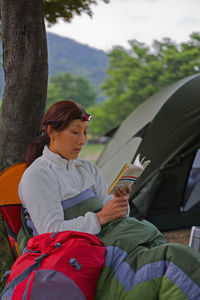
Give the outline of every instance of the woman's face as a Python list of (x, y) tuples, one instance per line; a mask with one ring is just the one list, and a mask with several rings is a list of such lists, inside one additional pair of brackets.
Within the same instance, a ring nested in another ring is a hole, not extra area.
[(63, 130), (58, 132), (48, 127), (48, 134), (50, 138), (50, 140), (49, 149), (53, 152), (68, 160), (73, 160), (77, 158), (82, 148), (86, 142), (87, 138), (88, 123), (87, 121), (83, 121), (80, 119), (76, 119), (72, 121), (71, 121), (67, 128)]

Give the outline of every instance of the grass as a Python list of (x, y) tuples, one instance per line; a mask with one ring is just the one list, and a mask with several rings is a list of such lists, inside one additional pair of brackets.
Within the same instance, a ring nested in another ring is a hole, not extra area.
[(180, 244), (185, 245), (189, 245), (189, 243), (190, 233), (191, 229), (181, 229), (179, 230), (173, 230), (166, 232), (163, 233), (163, 237), (169, 242), (179, 243)]
[(105, 146), (105, 144), (91, 144), (87, 143), (83, 148), (79, 156), (81, 158), (87, 159), (93, 162), (97, 162), (96, 161), (103, 150)]

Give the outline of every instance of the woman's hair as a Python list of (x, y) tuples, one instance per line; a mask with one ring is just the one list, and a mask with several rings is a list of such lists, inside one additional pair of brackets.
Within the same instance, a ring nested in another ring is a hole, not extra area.
[(36, 158), (42, 155), (43, 149), (45, 145), (49, 145), (50, 139), (47, 133), (47, 129), (50, 124), (51, 128), (58, 132), (64, 130), (69, 124), (73, 120), (77, 119), (81, 119), (85, 120), (85, 115), (89, 116), (81, 105), (73, 101), (69, 100), (62, 100), (55, 103), (49, 108), (44, 117), (42, 125), (42, 129), (40, 133), (28, 147), (25, 154), (25, 161), (28, 167)]

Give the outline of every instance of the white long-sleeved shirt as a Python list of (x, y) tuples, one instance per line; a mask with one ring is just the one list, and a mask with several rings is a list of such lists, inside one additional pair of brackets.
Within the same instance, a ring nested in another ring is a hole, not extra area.
[(108, 186), (96, 165), (87, 160), (82, 159), (70, 160), (66, 160), (59, 155), (51, 152), (46, 145), (44, 148), (43, 155), (38, 158), (32, 163), (30, 167), (25, 170), (19, 185), (19, 196), (23, 205), (28, 211), (32, 221), (38, 233), (52, 232), (70, 230), (85, 232), (96, 234), (100, 232), (101, 228), (95, 213), (87, 212), (84, 216), (80, 216), (71, 220), (64, 220), (64, 213), (62, 205), (62, 200), (70, 199), (76, 196), (83, 191), (87, 189), (93, 189), (96, 195), (104, 204), (109, 200), (113, 198), (113, 195), (108, 196), (107, 192)]

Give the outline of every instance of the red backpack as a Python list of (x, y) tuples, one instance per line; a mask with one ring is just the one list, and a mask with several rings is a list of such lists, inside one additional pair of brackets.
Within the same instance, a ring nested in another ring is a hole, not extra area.
[(66, 231), (57, 233), (47, 233), (36, 236), (30, 239), (28, 243), (26, 252), (16, 260), (12, 267), (0, 300), (64, 300), (71, 299), (81, 300), (86, 299), (91, 300), (95, 298), (96, 288), (99, 275), (105, 261), (105, 248), (102, 243), (95, 235), (71, 231)]

